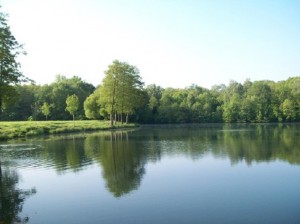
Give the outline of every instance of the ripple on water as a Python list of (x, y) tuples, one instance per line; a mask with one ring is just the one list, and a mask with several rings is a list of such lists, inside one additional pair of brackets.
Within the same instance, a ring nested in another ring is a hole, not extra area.
[(0, 154), (3, 165), (12, 166), (17, 168), (34, 167), (39, 166), (45, 162), (41, 157), (41, 152), (42, 146), (37, 144), (0, 144)]
[(1, 162), (3, 166), (19, 168), (20, 169), (53, 169), (59, 172), (77, 171), (89, 166), (93, 164), (93, 160), (85, 158), (79, 163), (75, 165), (69, 164), (67, 160), (59, 161), (52, 157), (44, 153), (44, 147), (38, 144), (0, 144), (0, 156)]

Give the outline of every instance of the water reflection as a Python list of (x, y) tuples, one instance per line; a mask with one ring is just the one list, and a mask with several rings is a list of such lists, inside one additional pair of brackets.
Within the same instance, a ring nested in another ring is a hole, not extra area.
[(92, 164), (99, 164), (102, 169), (102, 175), (106, 182), (107, 189), (117, 198), (138, 188), (145, 173), (145, 166), (147, 162), (155, 162), (166, 156), (184, 156), (196, 160), (210, 153), (215, 157), (228, 158), (232, 164), (245, 162), (249, 165), (255, 162), (263, 162), (275, 160), (285, 161), (291, 164), (300, 164), (300, 125), (214, 125), (212, 126), (151, 127), (128, 131), (101, 132), (92, 134), (54, 137), (42, 140), (33, 140), (20, 144), (6, 144), (1, 146), (0, 156), (8, 158), (13, 162), (15, 167), (43, 167), (56, 170), (60, 174), (69, 171), (78, 172)]
[(253, 162), (261, 162), (277, 160), (286, 161), (291, 164), (300, 164), (300, 130), (298, 125), (275, 125), (277, 126), (263, 125), (250, 127), (241, 131), (233, 131), (226, 131), (226, 128), (218, 137), (220, 140), (214, 149), (213, 153), (216, 154), (223, 152), (229, 157), (232, 163), (237, 163), (244, 160), (247, 164), (251, 164)]
[(265, 162), (275, 160), (280, 160), (285, 161), (291, 164), (300, 164), (300, 125), (249, 125), (245, 124), (241, 125), (228, 125), (201, 127), (196, 126), (175, 128), (150, 128), (135, 134), (145, 139), (149, 148), (155, 148), (160, 151), (160, 154), (168, 155), (179, 154), (190, 157), (194, 159), (200, 158), (209, 153), (216, 157), (229, 158), (232, 164), (244, 161), (249, 165), (254, 162)]
[(139, 141), (133, 141), (129, 140), (129, 134), (125, 130), (120, 132), (111, 132), (106, 135), (98, 136), (88, 136), (85, 140), (85, 151), (88, 156), (96, 160), (101, 165), (103, 173), (103, 177), (106, 181), (108, 190), (116, 197), (119, 197), (139, 187), (142, 178), (145, 172), (144, 166), (147, 160), (147, 153), (143, 149)]
[(17, 185), (19, 181), (19, 177), (18, 173), (14, 170), (10, 168), (4, 168), (0, 174), (0, 223), (26, 223), (29, 221), (29, 217), (20, 217), (19, 215), (22, 211), (23, 205), (27, 197), (36, 193), (36, 189), (26, 190), (18, 189)]

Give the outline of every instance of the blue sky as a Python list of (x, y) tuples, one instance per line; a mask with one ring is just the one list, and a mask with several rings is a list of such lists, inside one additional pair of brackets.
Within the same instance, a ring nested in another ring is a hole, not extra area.
[(86, 81), (96, 85), (100, 84), (108, 65), (115, 59), (121, 60), (137, 66), (146, 85), (154, 83), (163, 87), (171, 87), (182, 88), (195, 84), (209, 88), (216, 84), (228, 84), (231, 79), (242, 83), (247, 78), (253, 81), (266, 79), (277, 81), (300, 75), (300, 1), (284, 0), (218, 0), (94, 0), (1, 0), (2, 10), (9, 14), (9, 23), (13, 33), (19, 42), (24, 44), (27, 55), (20, 58), (23, 73), (40, 84), (50, 83), (54, 81), (57, 73), (69, 77), (76, 75)]

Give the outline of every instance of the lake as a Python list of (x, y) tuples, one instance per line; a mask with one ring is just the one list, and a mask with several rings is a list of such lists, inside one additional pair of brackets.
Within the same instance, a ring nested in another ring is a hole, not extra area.
[(17, 222), (42, 224), (43, 223), (144, 223), (257, 223), (300, 223), (300, 124), (284, 124), (228, 125), (181, 125), (147, 126), (132, 130), (100, 131), (102, 132), (47, 137), (14, 141), (0, 143), (0, 155), (2, 174), (0, 181), (0, 223), (12, 223)]

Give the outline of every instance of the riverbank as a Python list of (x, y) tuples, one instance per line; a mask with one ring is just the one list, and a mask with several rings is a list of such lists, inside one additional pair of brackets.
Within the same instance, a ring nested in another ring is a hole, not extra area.
[(0, 122), (0, 140), (7, 140), (17, 138), (22, 138), (47, 134), (56, 134), (78, 132), (91, 131), (102, 130), (106, 130), (122, 128), (133, 128), (138, 126), (135, 124), (122, 124), (120, 123), (112, 127), (110, 125), (110, 121), (86, 120), (79, 120), (74, 122), (72, 121), (27, 121), (5, 122)]

